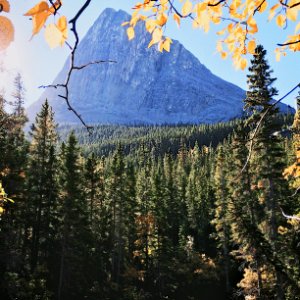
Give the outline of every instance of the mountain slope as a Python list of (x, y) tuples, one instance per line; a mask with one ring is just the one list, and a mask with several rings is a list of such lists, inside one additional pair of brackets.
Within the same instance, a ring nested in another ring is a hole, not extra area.
[[(136, 29), (136, 39), (128, 41), (125, 28), (120, 25), (131, 17), (126, 12), (119, 10), (105, 9), (82, 40), (78, 48), (76, 65), (82, 65), (95, 60), (114, 60), (118, 63), (108, 63), (90, 66), (73, 74), (70, 85), (70, 101), (87, 122), (94, 123), (124, 124), (151, 123), (159, 124), (166, 123), (209, 123), (229, 120), (241, 115), (245, 92), (238, 87), (215, 76), (192, 54), (181, 45), (178, 41), (174, 41), (170, 53), (160, 53), (153, 47), (148, 50), (149, 37), (142, 23)], [(29, 108), (29, 116), (31, 120), (47, 97), (56, 112), (56, 120), (62, 123), (79, 122), (72, 113), (68, 111), (64, 101), (58, 97), (59, 91), (54, 89), (48, 89), (42, 95), (39, 100)], [(68, 60), (54, 82), (59, 83), (64, 82), (69, 64)]]

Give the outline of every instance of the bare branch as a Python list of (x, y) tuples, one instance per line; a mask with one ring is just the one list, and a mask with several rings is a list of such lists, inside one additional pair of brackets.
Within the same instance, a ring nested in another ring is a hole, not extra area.
[(116, 61), (110, 60), (105, 61), (103, 60), (98, 60), (100, 61), (96, 61), (90, 62), (84, 65), (78, 66), (74, 66), (73, 69), (76, 70), (80, 70), (85, 68), (91, 65), (99, 64), (104, 63), (116, 63)]
[(280, 44), (276, 44), (279, 46), (281, 46), (281, 47), (290, 45), (300, 43), (300, 40), (297, 40), (297, 41)]
[(168, 1), (170, 5), (171, 9), (173, 9), (177, 15), (181, 18), (187, 18), (192, 16), (192, 15), (191, 13), (185, 16), (180, 13), (170, 0), (168, 0)]
[(280, 1), (280, 4), (285, 7), (290, 8), (296, 7), (296, 6), (300, 5), (300, 2), (295, 3), (292, 5), (287, 5), (289, 4), (282, 2), (284, 1)]
[(300, 217), (299, 217), (295, 215), (289, 215), (285, 214), (282, 208), (280, 207), (281, 212), (284, 217), (288, 219), (296, 220), (300, 222)]
[[(105, 61), (105, 60), (94, 61), (80, 66), (75, 66), (75, 59), (76, 53), (79, 43), (79, 37), (76, 26), (77, 25), (77, 21), (82, 14), (89, 5), (92, 0), (86, 0), (82, 7), (81, 7), (76, 14), (69, 22), (71, 26), (70, 30), (72, 31), (75, 38), (74, 46), (72, 48), (70, 44), (66, 43), (68, 47), (69, 47), (71, 51), (70, 56), (70, 66), (66, 76), (65, 82), (57, 84), (47, 85), (40, 86), (40, 88), (54, 88), (56, 89), (60, 87), (64, 89), (64, 95), (57, 95), (61, 98), (64, 99), (67, 105), (68, 110), (72, 111), (86, 129), (87, 129), (90, 134), (92, 127), (87, 124), (82, 117), (70, 103), (69, 94), (69, 87), (71, 76), (74, 70), (80, 70), (91, 65), (103, 63), (116, 63), (116, 61), (110, 60)], [(49, 0), (53, 6), (55, 11), (54, 15), (61, 6), (61, 1), (59, 1), (59, 5), (57, 8), (52, 1)]]
[(54, 14), (55, 16), (60, 8), (61, 8), (62, 4), (60, 0), (56, 1), (58, 2), (58, 6), (55, 5), (57, 4), (52, 1), (54, 0), (49, 0), (49, 1), (51, 4), (54, 10)]
[(226, 2), (226, 0), (220, 0), (216, 3), (207, 3), (209, 4), (207, 5), (212, 7), (217, 6), (223, 2)]

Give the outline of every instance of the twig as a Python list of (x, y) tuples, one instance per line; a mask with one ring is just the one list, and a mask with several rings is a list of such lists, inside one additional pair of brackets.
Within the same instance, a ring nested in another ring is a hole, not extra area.
[(281, 46), (281, 47), (290, 45), (300, 43), (300, 40), (297, 40), (297, 41), (280, 44), (276, 44), (279, 46)]
[(103, 63), (116, 63), (116, 61), (110, 60), (105, 61), (103, 60), (98, 60), (100, 61), (96, 61), (90, 62), (84, 65), (78, 66), (74, 66), (73, 69), (76, 70), (80, 70), (85, 68), (91, 65)]
[(187, 18), (192, 16), (192, 15), (191, 13), (185, 16), (180, 13), (170, 0), (168, 0), (168, 1), (170, 5), (171, 9), (173, 9), (177, 15), (181, 18)]
[(290, 9), (299, 5), (300, 5), (300, 2), (294, 3), (293, 5), (289, 5), (285, 3), (282, 1), (280, 1), (280, 4), (285, 7), (290, 8)]
[(223, 2), (226, 2), (226, 0), (219, 0), (218, 2), (213, 4), (214, 3), (208, 3), (208, 6), (212, 7), (217, 6)]
[(254, 16), (256, 12), (260, 11), (260, 10), (262, 6), (265, 2), (267, 0), (263, 0), (255, 9), (253, 13)]
[[(82, 14), (89, 5), (92, 0), (86, 0), (86, 1), (73, 18), (68, 22), (71, 26), (70, 30), (73, 34), (75, 38), (74, 46), (72, 48), (67, 42), (67, 46), (71, 49), (70, 58), (70, 66), (64, 83), (40, 86), (40, 88), (54, 88), (56, 89), (60, 87), (64, 89), (64, 95), (57, 95), (61, 98), (64, 99), (67, 105), (68, 110), (72, 111), (86, 129), (91, 133), (92, 126), (87, 125), (87, 124), (82, 117), (72, 105), (71, 105), (69, 97), (69, 87), (71, 76), (74, 70), (79, 70), (83, 69), (88, 66), (108, 62), (108, 63), (117, 62), (110, 60), (105, 61), (103, 60), (95, 61), (88, 63), (84, 65), (78, 66), (75, 65), (75, 58), (80, 39), (78, 34), (76, 24), (77, 26), (77, 21)], [(49, 0), (52, 5), (54, 5), (55, 13), (61, 7), (61, 3), (59, 0), (59, 5), (57, 8), (53, 2)]]
[(300, 221), (300, 217), (299, 217), (295, 215), (289, 215), (285, 214), (282, 208), (280, 207), (279, 207), (283, 216), (288, 219), (290, 219)]
[(55, 5), (57, 4), (52, 1), (54, 0), (49, 0), (49, 1), (51, 4), (54, 10), (54, 15), (56, 15), (56, 14), (60, 8), (61, 8), (62, 4), (60, 0), (56, 1), (58, 2), (58, 6)]

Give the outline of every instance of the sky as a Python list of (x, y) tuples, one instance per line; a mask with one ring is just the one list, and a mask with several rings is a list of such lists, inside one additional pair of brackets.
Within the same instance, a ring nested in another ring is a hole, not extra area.
[[(43, 29), (39, 35), (31, 37), (32, 24), (31, 19), (22, 15), (39, 1), (37, 0), (27, 0), (17, 1), (11, 0), (11, 13), (2, 15), (10, 18), (15, 28), (15, 40), (5, 52), (0, 52), (0, 90), (6, 91), (6, 98), (10, 97), (13, 80), (17, 72), (21, 73), (26, 89), (26, 96), (25, 107), (38, 99), (43, 91), (38, 86), (50, 84), (62, 68), (65, 61), (70, 51), (66, 46), (60, 48), (50, 49), (45, 40)], [(216, 75), (241, 87), (247, 89), (246, 79), (247, 71), (235, 70), (230, 59), (222, 60), (216, 52), (216, 45), (217, 37), (214, 33), (223, 28), (224, 24), (206, 33), (193, 28), (189, 19), (184, 19), (179, 29), (173, 21), (168, 24), (165, 34), (173, 39), (178, 40), (191, 52), (209, 69)], [(268, 22), (262, 16), (259, 20), (260, 30), (257, 36), (257, 43), (261, 43), (268, 52), (267, 58), (274, 71), (273, 75), (277, 80), (274, 85), (279, 91), (278, 98), (285, 94), (300, 82), (300, 52), (288, 52), (287, 56), (282, 58), (280, 62), (276, 62), (274, 51), (277, 43), (284, 42), (288, 34), (293, 34), (293, 27), (289, 26), (284, 30), (279, 29), (273, 22)], [(93, 0), (79, 20), (77, 25), (80, 37), (82, 38), (103, 10), (108, 7), (119, 9), (132, 13), (132, 8), (138, 0)], [(81, 0), (64, 0), (63, 7), (60, 11), (61, 15), (66, 15), (68, 19), (72, 18), (85, 1)], [(299, 93), (295, 90), (284, 102), (295, 107), (295, 97)]]

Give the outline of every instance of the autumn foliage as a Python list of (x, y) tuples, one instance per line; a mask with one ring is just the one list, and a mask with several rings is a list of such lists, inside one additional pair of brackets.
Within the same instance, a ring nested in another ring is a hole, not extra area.
[[(140, 21), (144, 22), (146, 30), (152, 35), (148, 46), (158, 45), (158, 51), (170, 51), (172, 42), (170, 38), (164, 36), (164, 31), (169, 22), (173, 21), (180, 27), (182, 19), (190, 19), (193, 28), (197, 28), (208, 32), (212, 26), (225, 24), (223, 28), (216, 33), (219, 37), (216, 48), (222, 58), (231, 57), (236, 68), (245, 69), (247, 64), (246, 54), (254, 54), (257, 43), (256, 35), (259, 30), (259, 25), (257, 21), (259, 15), (264, 14), (267, 21), (275, 20), (276, 24), (280, 29), (284, 29), (291, 23), (294, 27), (294, 34), (288, 36), (285, 42), (275, 49), (276, 59), (279, 60), (281, 55), (286, 55), (285, 50), (300, 51), (300, 23), (298, 17), (300, 2), (296, 0), (285, 1), (251, 0), (206, 0), (202, 1), (180, 0), (144, 0), (143, 2), (133, 3), (133, 11), (131, 21), (122, 23), (126, 28), (129, 41), (135, 37), (135, 27)], [(54, 16), (63, 5), (61, 0), (55, 1), (41, 1), (23, 15), (31, 18), (33, 26), (32, 36), (37, 34), (45, 27), (45, 39), (51, 48), (64, 45), (68, 37), (68, 26), (67, 17), (61, 14), (57, 21), (51, 18), (47, 24), (48, 18)], [(0, 50), (5, 50), (14, 39), (14, 28), (12, 23), (7, 17), (0, 15)], [(9, 13), (10, 7), (8, 0), (0, 0), (0, 12)], [(89, 5), (89, 0), (84, 5)]]

